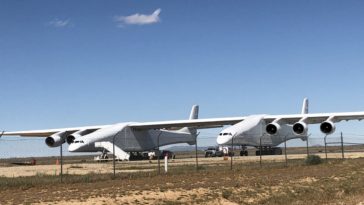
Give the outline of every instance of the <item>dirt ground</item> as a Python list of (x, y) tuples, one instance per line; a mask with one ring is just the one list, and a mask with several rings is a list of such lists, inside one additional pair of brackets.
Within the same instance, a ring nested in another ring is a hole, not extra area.
[[(0, 177), (15, 177), (24, 176), (47, 175), (58, 175), (60, 172), (60, 165), (56, 164), (56, 160), (53, 158), (54, 164), (50, 165), (22, 166), (13, 166), (8, 163), (0, 167)], [(112, 162), (102, 163), (92, 163), (72, 160), (70, 164), (66, 159), (63, 168), (63, 174), (75, 174), (82, 175), (91, 173), (104, 174), (113, 172), (113, 166)], [(117, 162), (117, 166), (116, 173), (142, 172), (152, 172), (158, 170), (158, 164), (157, 160), (149, 161), (144, 159), (143, 161)], [(197, 162), (201, 165), (211, 165), (215, 164), (227, 166), (230, 166), (230, 158), (216, 157), (218, 158), (199, 158)], [(195, 165), (196, 161), (194, 158), (181, 159), (169, 160), (169, 166), (174, 166)], [(259, 156), (251, 156), (245, 157), (235, 156), (233, 159), (234, 164), (248, 163), (260, 161)], [(285, 155), (272, 155), (270, 156), (262, 156), (262, 162), (281, 162), (285, 161)], [(345, 154), (345, 158), (353, 159), (354, 158), (364, 157), (364, 152), (353, 152)], [(304, 154), (292, 154), (288, 156), (288, 160), (297, 159), (302, 159), (307, 156)], [(341, 153), (329, 153), (328, 156), (330, 159), (337, 158), (335, 159), (341, 158)], [(161, 159), (161, 169), (164, 169), (164, 161)], [(318, 154), (321, 158), (325, 159), (325, 154)]]
[[(37, 176), (25, 177), (0, 177), (0, 204), (121, 204), (358, 204), (364, 205), (364, 159), (354, 153), (350, 153), (353, 159), (339, 160), (332, 159), (327, 163), (316, 165), (304, 165), (303, 160), (294, 158), (302, 158), (303, 156), (290, 156), (288, 167), (283, 166), (284, 156), (264, 156), (262, 168), (257, 160), (259, 157), (235, 157), (233, 170), (230, 170), (230, 161), (225, 161), (221, 158), (200, 159), (200, 169), (196, 172), (193, 159), (174, 160), (171, 164), (170, 171), (166, 174), (158, 175), (156, 171), (156, 162), (130, 162), (117, 164), (118, 172), (114, 180), (110, 174), (98, 174), (98, 170), (103, 170), (110, 173), (112, 169), (112, 163), (98, 164), (68, 164), (64, 166), (71, 173), (72, 169), (79, 170), (94, 170), (94, 175), (81, 175), (76, 179), (74, 175), (65, 175), (63, 184), (59, 182), (59, 176), (54, 176), (54, 165), (42, 165), (30, 167), (22, 166), (2, 167), (0, 171), (3, 176), (5, 168), (12, 170), (13, 175), (18, 174), (24, 176), (29, 172), (28, 168), (39, 168)], [(131, 170), (141, 170), (146, 172), (125, 173)], [(38, 173), (43, 171), (48, 170), (51, 176)]]

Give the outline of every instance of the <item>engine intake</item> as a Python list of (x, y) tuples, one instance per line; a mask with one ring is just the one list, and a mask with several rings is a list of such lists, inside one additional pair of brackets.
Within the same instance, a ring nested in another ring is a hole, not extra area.
[(277, 123), (273, 123), (275, 122), (268, 124), (266, 127), (266, 132), (271, 135), (273, 135), (278, 134), (276, 133), (280, 130), (281, 126)]
[(73, 135), (69, 135), (68, 137), (67, 135), (66, 141), (69, 145), (70, 144), (74, 142), (75, 138)]
[(297, 135), (303, 135), (307, 133), (308, 127), (306, 123), (302, 122), (298, 122), (294, 124), (293, 127), (293, 132)]
[(67, 134), (66, 132), (60, 132), (56, 133), (50, 136), (45, 139), (45, 143), (50, 147), (57, 147), (61, 145), (65, 142), (65, 138)]
[(73, 143), (75, 140), (75, 139), (91, 133), (92, 132), (94, 131), (92, 130), (84, 129), (86, 130), (80, 130), (71, 134), (72, 135), (68, 135), (66, 138), (66, 142), (69, 144)]
[(321, 132), (328, 135), (329, 134), (330, 134), (334, 133), (336, 128), (334, 123), (331, 121), (325, 121), (321, 123), (320, 128)]

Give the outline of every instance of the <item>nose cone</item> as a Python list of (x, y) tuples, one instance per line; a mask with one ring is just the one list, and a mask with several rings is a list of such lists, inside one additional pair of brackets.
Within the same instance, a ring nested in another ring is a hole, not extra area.
[(232, 135), (219, 135), (217, 138), (217, 144), (222, 145), (228, 144), (231, 143)]

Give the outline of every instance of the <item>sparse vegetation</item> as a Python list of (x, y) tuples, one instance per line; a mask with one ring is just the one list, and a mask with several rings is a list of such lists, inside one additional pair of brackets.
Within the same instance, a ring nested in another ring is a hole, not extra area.
[(163, 201), (159, 204), (164, 205), (179, 205), (184, 204), (178, 201), (166, 200), (164, 201)]
[(0, 177), (0, 204), (30, 204), (42, 202), (49, 204), (59, 201), (76, 200), (87, 203), (91, 200), (99, 200), (100, 204), (108, 204), (107, 198), (122, 204), (209, 204), (220, 203), (219, 200), (233, 202), (239, 204), (266, 204), (270, 205), (283, 204), (355, 204), (364, 201), (364, 158), (359, 159), (332, 160), (328, 163), (322, 163), (315, 166), (306, 166), (306, 161), (299, 159), (290, 159), (287, 168), (284, 163), (265, 160), (261, 167), (259, 162), (235, 163), (233, 170), (228, 169), (229, 162), (217, 164), (202, 164), (203, 169), (196, 170), (196, 165), (171, 166), (168, 173), (159, 175), (156, 169), (152, 172), (117, 173), (115, 181), (112, 174), (91, 173), (86, 175), (64, 175), (64, 182), (60, 183), (59, 175), (45, 175), (40, 173), (32, 177), (24, 177), (10, 178)]
[(68, 168), (71, 169), (82, 169), (83, 167), (84, 166), (76, 165), (72, 165)]
[(306, 165), (317, 165), (322, 163), (322, 160), (320, 156), (316, 155), (310, 155), (306, 157), (305, 161)]
[(232, 195), (232, 191), (228, 189), (223, 189), (222, 192), (222, 197), (226, 199), (227, 199)]

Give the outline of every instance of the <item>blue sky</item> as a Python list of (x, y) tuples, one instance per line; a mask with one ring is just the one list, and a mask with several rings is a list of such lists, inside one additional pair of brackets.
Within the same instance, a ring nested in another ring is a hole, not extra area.
[[(180, 119), (187, 118), (192, 104), (200, 104), (200, 117), (215, 117), (236, 116), (260, 113), (278, 114), (299, 112), (303, 97), (310, 97), (310, 112), (332, 112), (364, 110), (364, 37), (364, 2), (360, 1), (126, 1), (4, 1), (0, 2), (0, 73), (1, 81), (0, 128), (7, 130), (37, 129), (114, 123), (126, 121), (146, 121)], [(136, 14), (148, 16), (158, 9), (162, 9), (154, 23), (128, 24), (125, 18)], [(338, 124), (338, 131), (364, 134), (364, 124), (355, 122)], [(31, 141), (35, 146), (44, 147), (43, 142)], [(317, 127), (312, 126), (311, 133), (319, 133)], [(214, 143), (213, 139), (205, 144)]]

